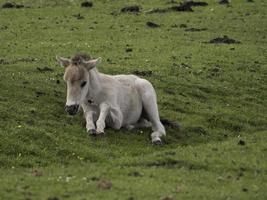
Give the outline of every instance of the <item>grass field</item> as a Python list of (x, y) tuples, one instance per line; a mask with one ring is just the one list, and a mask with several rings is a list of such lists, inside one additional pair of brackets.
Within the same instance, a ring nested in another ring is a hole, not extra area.
[[(14, 1), (25, 8), (0, 8), (0, 181), (0, 199), (50, 200), (73, 199), (165, 199), (267, 199), (267, 22), (267, 2), (263, 0), (234, 0), (228, 5), (223, 5), (214, 0), (205, 0), (208, 6), (192, 6), (193, 12), (177, 12), (166, 9), (176, 5), (175, 1), (163, 0), (140, 0), (136, 1), (108, 0), (93, 1), (93, 7), (81, 7), (81, 1), (62, 0)], [(138, 74), (152, 82), (157, 92), (160, 115), (165, 118), (177, 121), (182, 125), (180, 131), (168, 126), (164, 146), (159, 147), (151, 145), (149, 128), (130, 132), (125, 130), (115, 131), (110, 129), (106, 130), (106, 136), (102, 138), (93, 138), (88, 136), (84, 127), (82, 113), (74, 117), (68, 116), (64, 111), (66, 87), (62, 78), (63, 71), (56, 62), (55, 55), (67, 57), (81, 51), (90, 53), (94, 57), (103, 57), (99, 71), (110, 74)], [(123, 13), (120, 9), (130, 5), (138, 5), (140, 9), (139, 13)], [(223, 38), (225, 36), (238, 42), (227, 44), (209, 42), (216, 38)], [(151, 12), (152, 9), (165, 9), (166, 12)], [(147, 26), (147, 22), (154, 22), (158, 27)], [(6, 1), (0, 0), (0, 6)]]

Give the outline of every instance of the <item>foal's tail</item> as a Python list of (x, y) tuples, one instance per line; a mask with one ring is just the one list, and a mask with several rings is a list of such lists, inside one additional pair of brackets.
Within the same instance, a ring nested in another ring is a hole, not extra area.
[(178, 122), (166, 119), (162, 118), (160, 118), (161, 123), (164, 125), (169, 126), (176, 129), (180, 129), (181, 126), (180, 125)]

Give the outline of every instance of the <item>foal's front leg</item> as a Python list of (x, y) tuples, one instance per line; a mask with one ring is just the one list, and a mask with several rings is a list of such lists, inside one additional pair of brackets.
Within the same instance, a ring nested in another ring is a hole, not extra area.
[(109, 105), (106, 103), (101, 103), (99, 107), (100, 108), (100, 112), (99, 117), (96, 123), (97, 129), (97, 133), (99, 134), (104, 133), (104, 129), (106, 125), (105, 124), (105, 120), (110, 110), (110, 105)]
[(82, 107), (84, 112), (84, 116), (86, 120), (86, 128), (88, 133), (94, 135), (96, 134), (96, 130), (95, 123), (98, 117), (99, 113), (98, 107), (94, 105), (89, 104), (88, 102), (84, 102), (82, 105)]
[(96, 112), (92, 111), (87, 111), (83, 114), (85, 114), (86, 124), (86, 128), (88, 133), (93, 135), (97, 134), (96, 133), (94, 121), (95, 116), (96, 118)]

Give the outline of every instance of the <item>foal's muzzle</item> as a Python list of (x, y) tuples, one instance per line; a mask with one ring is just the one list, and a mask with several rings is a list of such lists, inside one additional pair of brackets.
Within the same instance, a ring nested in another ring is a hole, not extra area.
[(75, 104), (76, 105), (69, 105), (71, 106), (66, 105), (65, 107), (65, 111), (69, 114), (71, 115), (75, 115), (78, 111), (79, 105)]

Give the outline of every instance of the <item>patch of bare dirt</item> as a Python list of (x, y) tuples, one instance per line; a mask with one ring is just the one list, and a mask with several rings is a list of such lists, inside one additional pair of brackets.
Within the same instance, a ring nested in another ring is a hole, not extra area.
[(140, 6), (136, 5), (132, 5), (134, 6), (127, 6), (122, 8), (121, 11), (123, 13), (139, 13), (141, 9), (140, 10)]
[(38, 97), (46, 95), (46, 93), (42, 91), (36, 91), (35, 94), (36, 92), (36, 97)]
[(241, 42), (234, 39), (229, 38), (229, 37), (225, 35), (222, 37), (220, 37), (210, 40), (209, 43), (218, 44), (236, 44), (241, 43)]
[(134, 50), (131, 48), (126, 48), (126, 50), (124, 51), (128, 52), (132, 52)]
[(81, 3), (81, 7), (93, 7), (93, 3), (90, 1), (85, 1)]
[(167, 4), (177, 4), (178, 2), (174, 0), (171, 0), (166, 3)]
[(151, 76), (153, 72), (151, 70), (143, 71), (138, 70), (134, 70), (133, 73), (134, 74), (140, 76)]
[(176, 12), (193, 12), (193, 11), (192, 7), (199, 6), (206, 6), (209, 4), (205, 2), (186, 1), (184, 2), (183, 2), (178, 5), (177, 5), (167, 8), (160, 9), (160, 8), (153, 9), (147, 13), (163, 13), (175, 11)]
[(157, 28), (161, 26), (153, 22), (149, 21), (145, 24), (149, 27), (152, 28)]
[(18, 9), (26, 7), (22, 4), (17, 4), (13, 2), (7, 2), (3, 4), (2, 7), (3, 8), (14, 8)]
[(8, 27), (4, 25), (2, 26), (0, 26), (0, 31), (3, 31), (8, 29)]
[(185, 30), (185, 31), (190, 32), (198, 32), (207, 30), (207, 28), (188, 28), (186, 29)]
[(245, 141), (241, 139), (238, 141), (238, 145), (244, 146), (245, 145)]
[(198, 2), (190, 1), (185, 1), (184, 4), (191, 6), (208, 6), (208, 3), (199, 1)]
[(220, 4), (229, 4), (230, 3), (229, 0), (220, 0), (219, 3)]
[(55, 71), (53, 69), (46, 66), (44, 67), (37, 67), (36, 69), (40, 72), (50, 72)]

